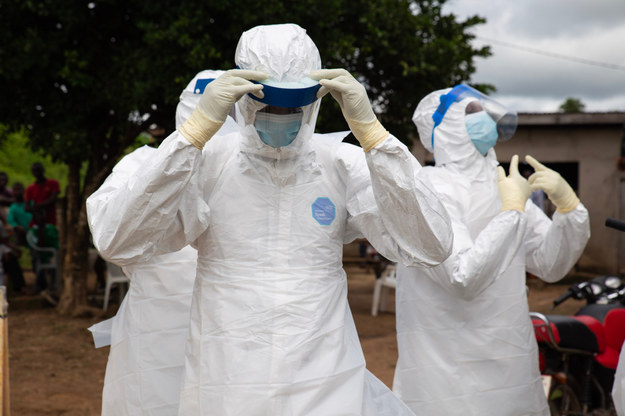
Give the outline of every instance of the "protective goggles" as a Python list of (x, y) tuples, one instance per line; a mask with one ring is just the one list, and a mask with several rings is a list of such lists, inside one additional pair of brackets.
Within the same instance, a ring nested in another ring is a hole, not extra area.
[(466, 98), (471, 97), (475, 98), (482, 108), (497, 124), (498, 141), (505, 141), (511, 138), (515, 132), (518, 122), (518, 117), (515, 111), (511, 110), (475, 89), (465, 84), (459, 84), (446, 94), (440, 97), (440, 104), (432, 116), (434, 123), (432, 131), (432, 149), (434, 146), (434, 130), (442, 121), (447, 111), (453, 103), (461, 101)]

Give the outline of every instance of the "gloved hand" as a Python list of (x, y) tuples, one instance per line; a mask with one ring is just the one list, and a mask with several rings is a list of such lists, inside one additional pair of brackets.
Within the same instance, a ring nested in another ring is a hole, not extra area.
[(201, 98), (192, 114), (179, 129), (182, 135), (197, 148), (202, 149), (205, 144), (219, 129), (225, 121), (233, 105), (245, 94), (252, 93), (258, 97), (263, 99), (262, 85), (253, 83), (248, 80), (262, 81), (269, 76), (265, 73), (257, 71), (234, 69), (226, 72), (207, 85)]
[(364, 151), (367, 152), (383, 141), (388, 137), (389, 133), (381, 124), (377, 119), (373, 111), (365, 89), (346, 69), (321, 69), (310, 74), (310, 77), (319, 81), (321, 85), (316, 97), (321, 98), (329, 92), (339, 104), (343, 114), (351, 130), (361, 145)]
[(503, 167), (498, 166), (498, 183), (499, 195), (502, 203), (501, 210), (517, 210), (523, 212), (527, 200), (531, 194), (530, 186), (527, 180), (519, 173), (518, 166), (518, 155), (514, 155), (511, 160), (510, 165), (510, 174), (506, 177)]
[(529, 182), (532, 190), (542, 189), (556, 206), (557, 212), (566, 213), (571, 211), (576, 208), (580, 201), (572, 188), (562, 177), (558, 172), (548, 168), (529, 155), (524, 159), (536, 170), (529, 178)]

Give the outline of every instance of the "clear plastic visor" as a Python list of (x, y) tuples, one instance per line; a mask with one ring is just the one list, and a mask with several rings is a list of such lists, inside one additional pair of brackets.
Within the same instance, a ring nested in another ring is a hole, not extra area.
[(472, 113), (484, 110), (497, 123), (498, 141), (505, 141), (510, 139), (514, 134), (516, 130), (518, 122), (518, 118), (517, 113), (477, 90), (465, 84), (456, 85), (449, 93), (441, 96), (441, 103), (433, 116), (435, 123), (435, 128), (442, 120), (447, 110), (453, 103), (461, 101), (468, 98), (473, 98), (472, 102), (467, 106), (467, 113)]

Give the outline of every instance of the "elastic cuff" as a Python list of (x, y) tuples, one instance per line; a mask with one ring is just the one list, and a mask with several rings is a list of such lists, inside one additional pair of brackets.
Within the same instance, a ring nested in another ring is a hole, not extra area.
[(527, 200), (523, 199), (519, 196), (516, 197), (509, 195), (508, 198), (502, 198), (500, 211), (515, 210), (522, 212), (525, 212), (525, 207)]
[(183, 124), (179, 129), (180, 132), (192, 145), (201, 150), (207, 141), (220, 129), (224, 122), (217, 122), (204, 115), (200, 110), (196, 109), (188, 119)]
[(560, 204), (563, 206), (560, 206), (556, 205), (556, 211), (563, 214), (573, 211), (578, 205), (580, 202), (579, 198), (576, 197), (578, 196), (575, 196), (566, 201), (566, 203)]
[(375, 117), (372, 121), (365, 123), (347, 119), (348, 124), (352, 132), (359, 142), (364, 151), (368, 152), (386, 139), (390, 134)]

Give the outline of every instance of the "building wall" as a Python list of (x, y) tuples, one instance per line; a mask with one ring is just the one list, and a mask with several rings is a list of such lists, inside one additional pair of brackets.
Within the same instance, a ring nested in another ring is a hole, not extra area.
[[(620, 113), (620, 121), (608, 120), (599, 116), (588, 121), (588, 114), (584, 115), (585, 119), (573, 119), (562, 120), (553, 115), (547, 116), (533, 115), (531, 120), (522, 116), (516, 133), (510, 141), (497, 144), (495, 148), (499, 162), (508, 162), (513, 155), (517, 153), (522, 160), (527, 153), (544, 163), (559, 162), (578, 162), (578, 195), (589, 211), (591, 224), (591, 237), (577, 265), (578, 271), (600, 274), (607, 273), (613, 274), (625, 273), (625, 233), (605, 227), (605, 218), (612, 217), (625, 220), (625, 172), (618, 171), (617, 162), (620, 153), (622, 129), (625, 114)], [(431, 160), (431, 156), (416, 140), (412, 151), (421, 163)]]

